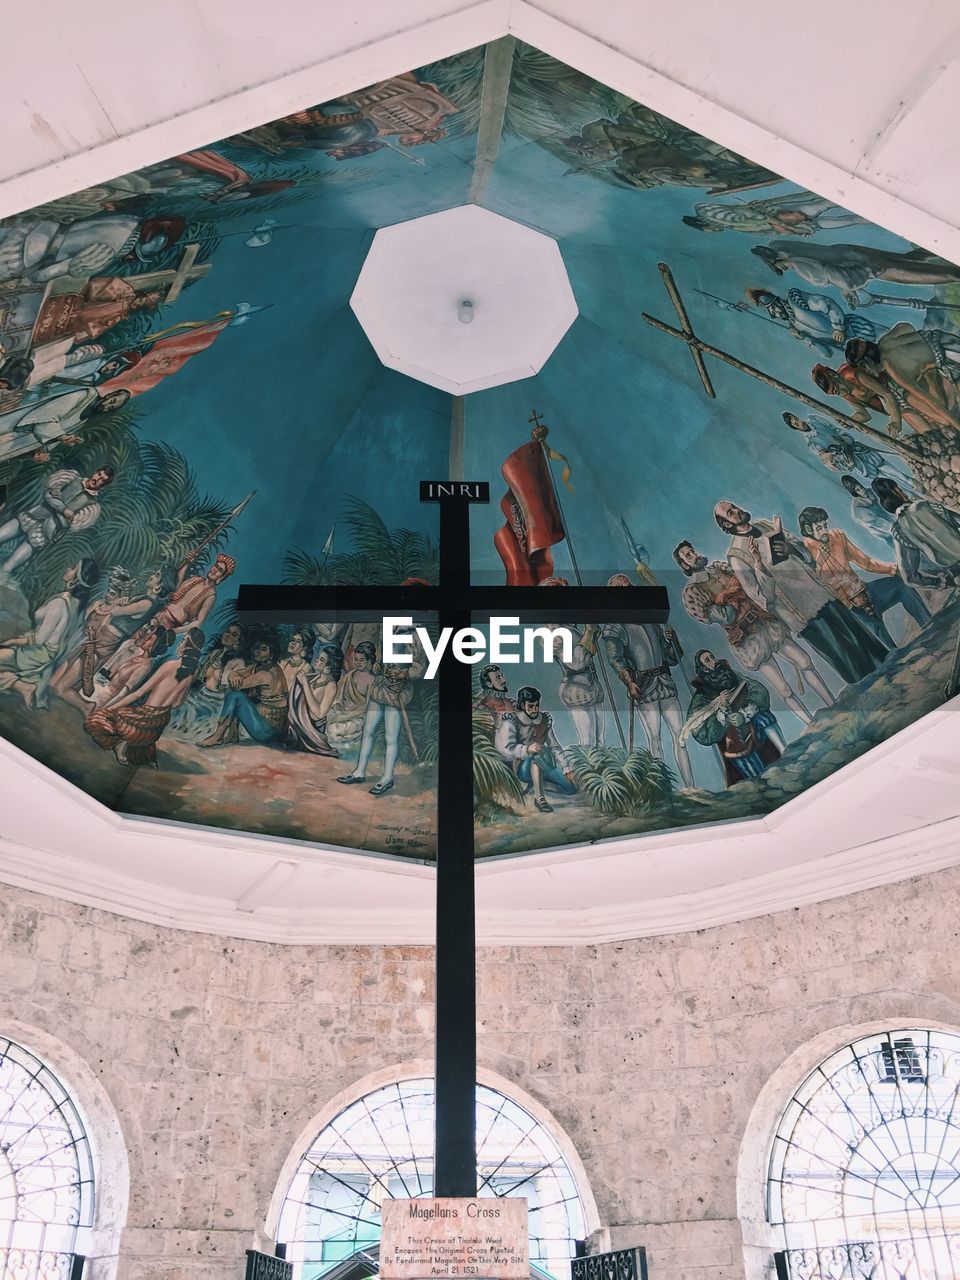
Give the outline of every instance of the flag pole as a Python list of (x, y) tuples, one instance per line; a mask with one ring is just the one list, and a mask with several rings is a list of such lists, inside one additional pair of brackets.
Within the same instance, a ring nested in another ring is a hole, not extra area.
[[(534, 423), (531, 436), (540, 445), (563, 529), (577, 586), (582, 588), (583, 582), (555, 478), (550, 463), (550, 458), (545, 441), (549, 430), (542, 422), (535, 409), (528, 421)], [(628, 750), (626, 739), (601, 649), (598, 644), (596, 654), (597, 664), (610, 705), (623, 749)]]

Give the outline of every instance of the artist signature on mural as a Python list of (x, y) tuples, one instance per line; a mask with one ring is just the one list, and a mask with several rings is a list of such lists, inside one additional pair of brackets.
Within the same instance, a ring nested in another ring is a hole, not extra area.
[[(425, 848), (428, 840), (432, 841), (435, 837), (435, 833), (431, 829), (418, 826), (377, 824), (375, 829), (386, 833), (385, 844), (386, 848), (395, 847), (401, 847), (409, 849)], [(419, 837), (427, 837), (426, 841)]]

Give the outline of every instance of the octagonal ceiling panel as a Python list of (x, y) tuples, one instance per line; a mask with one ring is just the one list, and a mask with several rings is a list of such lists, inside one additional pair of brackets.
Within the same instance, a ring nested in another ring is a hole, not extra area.
[(457, 396), (531, 377), (541, 369), (575, 319), (578, 310), (558, 246), (551, 237), (472, 204), (378, 230), (349, 302), (383, 364)]
[[(673, 632), (583, 629), (573, 663), (511, 667), (507, 689), (476, 689), (477, 851), (502, 856), (768, 814), (939, 705), (952, 682), (957, 623), (960, 269), (522, 44), (463, 53), (0, 222), (0, 729), (7, 740), (118, 812), (416, 859), (435, 854), (437, 689), (423, 678), (398, 683), (380, 668), (376, 628), (255, 627), (235, 615), (235, 583), (436, 580), (436, 509), (417, 504), (417, 481), (456, 469), (502, 486), (503, 500), (472, 514), (475, 581), (662, 580), (671, 591)], [(553, 297), (502, 249), (466, 282), (442, 276), (440, 259), (471, 256), (438, 235), (390, 268), (406, 309), (443, 322), (369, 340), (348, 302), (374, 303), (360, 275), (379, 247), (432, 218), (510, 225), (532, 243), (558, 243), (568, 281)], [(439, 367), (462, 337), (477, 349), (502, 296), (517, 310), (509, 360)], [(551, 723), (525, 724), (511, 699), (521, 686), (536, 686)], [(472, 292), (476, 322), (457, 328), (456, 294)], [(549, 429), (545, 447), (530, 442), (531, 409)], [(534, 556), (528, 534), (534, 525), (551, 533)], [(440, 387), (467, 390), (494, 378), (461, 404)], [(374, 347), (389, 347), (399, 369), (385, 369)], [(523, 367), (537, 376), (505, 382), (503, 372)], [(337, 781), (364, 771), (367, 785)]]

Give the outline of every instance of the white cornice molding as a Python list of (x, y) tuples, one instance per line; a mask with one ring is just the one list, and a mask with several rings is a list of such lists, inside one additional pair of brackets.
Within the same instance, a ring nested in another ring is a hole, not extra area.
[[(597, 943), (708, 928), (863, 890), (960, 864), (960, 780), (951, 788), (959, 700), (936, 710), (763, 819), (749, 819), (477, 863), (478, 939), (484, 945)], [(434, 872), (430, 866), (253, 835), (125, 816), (113, 812), (0, 739), (0, 789), (4, 830), (0, 840), (0, 882), (162, 926), (274, 943), (431, 945), (434, 934)], [(870, 812), (879, 793), (889, 800), (896, 782), (907, 790), (910, 817), (892, 808), (879, 827)], [(918, 817), (912, 794), (927, 774), (935, 804)], [(222, 884), (222, 895), (203, 889)]]
[[(603, 907), (552, 909), (520, 908), (479, 909), (477, 919), (478, 945), (582, 945), (701, 930), (815, 903), (960, 865), (960, 818), (950, 818), (940, 823), (767, 874), (692, 893)], [(9, 885), (160, 926), (201, 933), (292, 945), (432, 945), (434, 936), (433, 886), (426, 886), (422, 909), (363, 908), (241, 911), (233, 903), (107, 871), (70, 856), (31, 849), (0, 838), (0, 881)]]

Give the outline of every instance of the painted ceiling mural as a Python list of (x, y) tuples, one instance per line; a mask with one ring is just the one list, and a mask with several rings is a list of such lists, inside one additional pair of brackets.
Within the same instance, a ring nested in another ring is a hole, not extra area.
[[(498, 150), (479, 202), (558, 239), (581, 314), (537, 377), (472, 394), (463, 404), (465, 473), (506, 496), (471, 513), (475, 582), (663, 582), (671, 594), (670, 627), (582, 624), (569, 662), (475, 669), (474, 764), (478, 855), (508, 854), (768, 813), (940, 704), (954, 681), (960, 571), (960, 269), (521, 44), (514, 46)], [(465, 203), (474, 188), (486, 50), (479, 48), (0, 221), (0, 734), (116, 811), (427, 860), (435, 853), (437, 693), (420, 669), (384, 666), (373, 625), (254, 625), (235, 614), (236, 582), (367, 583), (436, 582), (437, 508), (417, 503), (417, 480), (447, 474), (453, 410), (451, 397), (382, 367), (347, 304), (376, 228)]]

